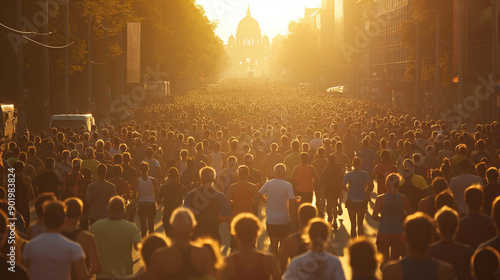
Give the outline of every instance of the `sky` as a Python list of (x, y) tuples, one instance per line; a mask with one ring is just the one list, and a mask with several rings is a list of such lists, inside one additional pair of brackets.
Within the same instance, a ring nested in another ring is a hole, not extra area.
[(286, 34), (288, 29), (288, 25), (291, 20), (295, 20), (304, 17), (304, 7), (319, 7), (321, 0), (197, 0), (197, 3), (203, 6), (209, 19), (213, 21), (218, 21), (218, 26), (216, 33), (226, 44), (230, 35), (235, 35), (239, 21), (245, 17), (249, 4), (252, 16), (259, 22), (262, 31), (262, 35), (268, 35), (271, 41), (278, 34)]

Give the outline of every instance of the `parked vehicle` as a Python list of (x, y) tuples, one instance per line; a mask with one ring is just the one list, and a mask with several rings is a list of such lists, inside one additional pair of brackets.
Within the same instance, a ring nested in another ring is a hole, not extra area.
[(60, 115), (53, 115), (50, 120), (49, 129), (53, 127), (60, 128), (64, 127), (65, 128), (70, 127), (75, 132), (79, 132), (82, 126), (83, 126), (85, 130), (90, 131), (92, 125), (95, 125), (95, 120), (92, 114), (62, 114)]

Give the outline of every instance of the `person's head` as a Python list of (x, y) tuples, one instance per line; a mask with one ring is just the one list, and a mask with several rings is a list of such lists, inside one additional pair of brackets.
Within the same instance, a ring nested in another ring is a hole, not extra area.
[(475, 278), (473, 279), (482, 280), (487, 280), (496, 279), (499, 272), (500, 264), (499, 266), (500, 257), (499, 253), (495, 249), (491, 247), (487, 246), (488, 247), (481, 248), (477, 250), (471, 259), (472, 274)]
[(315, 206), (314, 206), (310, 203), (304, 203), (299, 206), (298, 211), (299, 224), (302, 228), (308, 225), (310, 220), (318, 216), (317, 211), (317, 210)]
[(175, 167), (171, 167), (167, 172), (168, 179), (174, 182), (180, 181), (179, 180), (179, 173), (177, 168)]
[(443, 206), (447, 206), (451, 208), (454, 208), (455, 202), (454, 196), (453, 195), (449, 189), (448, 189), (444, 191), (443, 191), (436, 196), (435, 199), (435, 205), (437, 210), (441, 209)]
[(459, 168), (462, 173), (466, 173), (470, 172), (472, 166), (472, 162), (469, 159), (465, 158), (459, 161)]
[(302, 152), (300, 156), (302, 164), (307, 164), (309, 160), (309, 154), (306, 152)]
[(433, 219), (426, 214), (421, 212), (417, 212), (406, 217), (404, 224), (404, 231), (405, 237), (409, 250), (415, 252), (422, 253), (426, 253), (428, 248), (431, 243), (434, 232), (434, 223)]
[(191, 210), (187, 208), (183, 207), (177, 207), (173, 212), (169, 221), (172, 229), (172, 233), (174, 236), (174, 241), (177, 237), (188, 238), (192, 235), (193, 231), (197, 224), (196, 218)]
[(199, 171), (200, 181), (202, 185), (203, 186), (207, 184), (212, 183), (215, 181), (215, 170), (211, 167), (204, 167)]
[(123, 169), (120, 165), (116, 164), (113, 167), (113, 176), (117, 178), (121, 177), (123, 170)]
[(280, 163), (275, 165), (274, 170), (276, 178), (280, 179), (284, 179), (286, 175), (286, 166), (284, 164)]
[(351, 267), (353, 276), (374, 276), (377, 269), (378, 265), (379, 258), (376, 250), (374, 246), (371, 242), (364, 238), (361, 237), (351, 241), (348, 246), (349, 254), (349, 263)]
[(400, 184), (401, 178), (401, 177), (399, 174), (395, 173), (390, 173), (386, 178), (386, 184), (390, 193), (396, 193), (398, 190)]
[(53, 170), (55, 166), (55, 162), (54, 158), (53, 158), (50, 157), (45, 160), (45, 166), (47, 169), (48, 170)]
[(415, 164), (415, 162), (411, 159), (405, 159), (403, 162), (403, 169), (402, 174), (404, 178), (408, 178), (413, 175)]
[(233, 168), (231, 167), (235, 167), (237, 162), (237, 158), (234, 156), (229, 156), (227, 160), (227, 163), (228, 167)]
[(300, 148), (300, 142), (298, 140), (294, 140), (293, 142), (292, 140), (291, 146), (294, 152), (298, 152)]
[(57, 199), (54, 194), (55, 193), (50, 192), (46, 192), (46, 193), (39, 194), (35, 201), (35, 212), (39, 220), (43, 220), (43, 206), (45, 202), (50, 201), (56, 201)]
[(147, 175), (149, 170), (149, 163), (147, 162), (141, 162), (139, 168), (140, 171), (142, 175)]
[(249, 169), (246, 165), (242, 165), (238, 167), (238, 177), (242, 180), (246, 180), (248, 177), (249, 173)]
[(151, 259), (155, 250), (161, 248), (168, 247), (170, 242), (164, 237), (161, 235), (157, 233), (152, 233), (142, 242), (141, 251), (141, 257), (147, 270), (149, 267)]
[(248, 166), (251, 166), (253, 162), (253, 155), (251, 154), (246, 154), (244, 157), (244, 164)]
[(307, 226), (304, 231), (303, 236), (304, 240), (310, 245), (312, 250), (316, 250), (319, 248), (323, 249), (326, 242), (327, 242), (331, 231), (331, 225), (327, 223), (324, 219), (320, 218), (314, 218), (309, 221)]
[(72, 167), (73, 171), (78, 172), (80, 171), (81, 165), (81, 160), (77, 158), (74, 158), (72, 161)]
[(448, 189), (448, 184), (446, 180), (442, 177), (438, 177), (433, 180), (431, 185), (431, 189), (435, 195), (436, 195), (442, 192), (447, 189)]
[(236, 239), (240, 243), (246, 245), (251, 245), (255, 244), (256, 240), (259, 235), (260, 231), (260, 221), (253, 214), (247, 213), (241, 213), (236, 216), (231, 223), (231, 233)]
[(22, 174), (24, 167), (25, 166), (23, 161), (19, 160), (17, 160), (13, 165), (15, 171), (13, 172), (16, 174)]
[(385, 149), (381, 151), (380, 156), (382, 160), (384, 163), (388, 163), (389, 162), (391, 158), (391, 154), (389, 150)]
[(328, 157), (328, 161), (330, 165), (332, 165), (336, 164), (336, 157), (333, 155), (329, 155)]
[(276, 143), (272, 143), (270, 146), (270, 148), (272, 152), (276, 152), (278, 148), (278, 144)]
[(465, 201), (468, 207), (470, 212), (476, 212), (480, 211), (482, 204), (483, 206), (484, 197), (484, 193), (479, 185), (474, 185), (469, 187), (468, 187), (465, 192)]
[(65, 200), (64, 203), (66, 207), (66, 215), (67, 219), (79, 219), (82, 213), (83, 205), (83, 203), (81, 199), (74, 197)]
[(362, 159), (358, 157), (356, 157), (353, 159), (353, 163), (352, 163), (355, 170), (357, 170), (361, 168), (362, 163)]
[(325, 149), (323, 147), (319, 147), (316, 152), (316, 153), (319, 158), (323, 158), (325, 154)]
[(106, 165), (101, 163), (97, 167), (97, 172), (99, 179), (103, 180), (106, 176), (107, 172), (107, 167)]
[(58, 201), (46, 201), (43, 206), (43, 211), (44, 223), (48, 230), (57, 230), (57, 231), (61, 230), (66, 220), (66, 210), (65, 206), (62, 202)]
[(449, 240), (453, 240), (458, 229), (459, 221), (459, 217), (457, 212), (448, 206), (443, 206), (435, 215), (435, 219), (437, 223), (438, 227), (439, 233), (442, 239)]
[(488, 184), (497, 183), (498, 181), (499, 173), (498, 169), (494, 167), (490, 167), (487, 171), (486, 173), (486, 177), (488, 182)]
[(500, 231), (500, 197), (498, 197), (493, 201), (492, 206), (492, 210), (491, 215), (496, 226), (498, 231)]
[(154, 156), (153, 155), (154, 152), (152, 147), (147, 147), (149, 148), (146, 148), (145, 152), (146, 158), (150, 159)]
[(109, 219), (115, 220), (119, 220), (124, 218), (125, 214), (125, 200), (120, 196), (117, 195), (110, 198), (108, 205), (108, 215)]

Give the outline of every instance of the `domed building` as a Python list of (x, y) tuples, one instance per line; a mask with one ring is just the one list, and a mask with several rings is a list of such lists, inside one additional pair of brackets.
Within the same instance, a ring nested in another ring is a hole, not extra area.
[(227, 46), (226, 46), (228, 54), (232, 61), (232, 70), (236, 76), (241, 76), (247, 75), (256, 76), (266, 75), (269, 69), (270, 40), (266, 34), (262, 38), (262, 34), (259, 23), (251, 15), (250, 8), (248, 8), (246, 16), (239, 22), (236, 33), (236, 37), (232, 35), (229, 37)]

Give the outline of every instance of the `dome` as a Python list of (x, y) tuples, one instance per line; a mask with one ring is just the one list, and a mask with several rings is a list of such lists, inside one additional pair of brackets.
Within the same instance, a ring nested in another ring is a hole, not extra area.
[(246, 17), (241, 20), (238, 25), (236, 36), (239, 39), (260, 39), (261, 37), (261, 31), (259, 23), (251, 16), (251, 13), (249, 7), (247, 13)]

